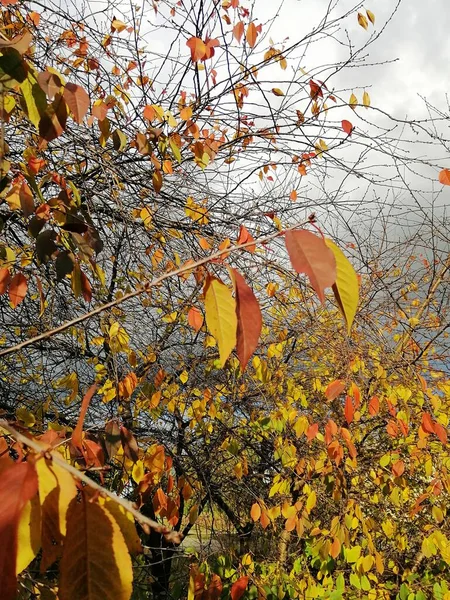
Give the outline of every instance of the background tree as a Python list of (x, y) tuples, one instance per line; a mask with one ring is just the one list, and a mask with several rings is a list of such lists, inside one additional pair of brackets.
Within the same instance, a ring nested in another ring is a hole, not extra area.
[[(445, 509), (448, 484), (447, 425), (447, 272), (445, 214), (425, 210), (420, 187), (405, 178), (405, 171), (430, 177), (439, 162), (410, 156), (411, 137), (446, 148), (445, 137), (435, 134), (443, 116), (423, 121), (393, 121), (362, 91), (338, 85), (346, 68), (365, 65), (367, 52), (383, 30), (370, 10), (330, 5), (310, 32), (299, 40), (269, 40), (271, 21), (263, 22), (254, 6), (231, 2), (156, 3), (127, 9), (110, 6), (99, 16), (86, 4), (79, 9), (3, 1), (0, 76), (2, 91), (1, 269), (2, 389), (2, 530), (10, 535), (0, 562), (6, 597), (14, 597), (17, 572), (22, 597), (128, 598), (133, 587), (134, 598), (303, 597), (421, 597), (447, 593), (448, 549)], [(346, 59), (320, 65), (311, 49), (325, 35), (349, 49)], [(360, 271), (360, 308), (351, 331), (358, 293), (355, 273), (338, 249), (331, 250), (321, 236), (328, 231)], [(415, 220), (394, 206), (401, 190), (409, 192), (417, 211)], [(37, 439), (59, 450), (47, 464), (38, 454)], [(368, 38), (356, 49), (345, 32), (363, 28)], [(354, 183), (386, 197), (369, 203), (369, 191), (354, 200)], [(69, 466), (91, 477), (77, 487)], [(136, 532), (127, 498), (140, 510)], [(334, 282), (335, 300), (317, 301)], [(255, 355), (250, 358), (259, 336), (259, 309), (264, 326)], [(104, 498), (105, 490), (119, 494), (119, 504)], [(354, 229), (354, 214), (366, 227)]]

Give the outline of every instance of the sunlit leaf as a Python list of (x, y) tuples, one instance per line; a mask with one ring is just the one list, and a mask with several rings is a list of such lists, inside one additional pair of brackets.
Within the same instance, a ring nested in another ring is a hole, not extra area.
[(206, 322), (208, 328), (210, 332), (215, 338), (218, 345), (221, 365), (223, 367), (236, 344), (237, 328), (236, 303), (231, 293), (230, 289), (217, 279), (209, 276), (206, 281), (204, 290), (205, 300)]
[(351, 264), (340, 249), (330, 240), (326, 238), (326, 245), (330, 248), (334, 255), (336, 263), (336, 280), (333, 286), (333, 291), (339, 307), (345, 319), (348, 333), (350, 333), (354, 318), (356, 314), (359, 300), (359, 286), (357, 276)]

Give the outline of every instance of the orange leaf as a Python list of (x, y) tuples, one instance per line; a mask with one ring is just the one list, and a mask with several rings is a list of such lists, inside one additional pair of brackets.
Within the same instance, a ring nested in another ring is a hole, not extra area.
[(394, 476), (399, 477), (403, 474), (405, 470), (405, 466), (403, 461), (401, 460), (397, 460), (392, 466), (392, 471), (394, 475)]
[(37, 493), (38, 483), (35, 469), (31, 462), (13, 463), (13, 464), (2, 471), (0, 485), (0, 583), (2, 600), (15, 600), (17, 588), (16, 573), (16, 559), (18, 539), (18, 526), (22, 510), (28, 501)]
[(255, 46), (258, 33), (257, 34), (257, 29), (254, 23), (252, 22), (248, 25), (246, 35), (246, 39), (250, 47), (252, 48)]
[(188, 313), (188, 322), (191, 327), (196, 331), (200, 330), (203, 324), (204, 320), (203, 316), (201, 312), (198, 308), (194, 307), (191, 307)]
[(314, 423), (316, 424), (311, 424), (308, 428), (306, 432), (306, 436), (308, 440), (309, 441), (313, 440), (316, 436), (318, 432), (319, 427), (318, 423)]
[(450, 185), (450, 169), (442, 169), (439, 174), (439, 182), (444, 185)]
[(250, 515), (253, 521), (255, 522), (259, 520), (261, 516), (261, 508), (259, 504), (258, 503), (254, 503), (251, 508)]
[(205, 43), (199, 38), (195, 37), (191, 37), (185, 44), (190, 48), (191, 54), (191, 59), (193, 62), (197, 62), (203, 58), (206, 54), (207, 50)]
[(341, 544), (340, 540), (336, 537), (335, 537), (331, 545), (330, 550), (330, 556), (335, 559), (336, 559), (340, 552), (341, 548)]
[(237, 329), (237, 339), (236, 350), (242, 370), (244, 371), (251, 356), (257, 347), (262, 327), (262, 316), (259, 304), (252, 290), (245, 281), (242, 275), (235, 269), (230, 268), (230, 272), (234, 282), (236, 297), (236, 313), (238, 322)]
[(262, 512), (260, 522), (263, 529), (266, 529), (269, 524), (270, 524), (270, 520), (266, 512), (264, 512), (266, 511)]
[(435, 427), (434, 423), (430, 414), (425, 412), (422, 416), (422, 427), (425, 432), (430, 433), (434, 433), (435, 431)]
[[(247, 228), (243, 225), (240, 226), (239, 237), (237, 241), (237, 244), (245, 244), (254, 241), (254, 239), (252, 235), (248, 232)], [(252, 253), (255, 252), (256, 248), (256, 244), (248, 245), (245, 249)]]
[(248, 576), (241, 576), (237, 581), (233, 583), (230, 593), (231, 600), (240, 600), (244, 593), (247, 588), (249, 580)]
[(347, 120), (342, 120), (342, 128), (345, 133), (349, 136), (351, 135), (353, 130), (353, 126), (352, 123)]
[(443, 444), (446, 444), (448, 438), (446, 429), (440, 424), (435, 422), (434, 427), (434, 432), (435, 434)]
[(5, 267), (0, 269), (0, 295), (3, 295), (6, 291), (11, 280), (9, 270), (9, 269)]
[(79, 124), (81, 124), (88, 110), (90, 103), (89, 95), (81, 86), (71, 83), (67, 83), (64, 90), (63, 97), (67, 104), (72, 114), (74, 120)]
[(306, 230), (291, 230), (286, 232), (285, 237), (286, 248), (287, 248), (292, 266), (297, 273), (305, 273), (309, 278), (311, 285), (316, 292), (321, 302), (324, 303), (325, 298), (324, 293), (324, 289), (328, 287), (332, 287), (336, 280), (336, 261), (332, 250), (328, 248), (323, 239)]
[(28, 286), (28, 282), (26, 277), (21, 273), (17, 273), (12, 279), (9, 285), (9, 297), (10, 301), (15, 309), (19, 303), (22, 302), (26, 295)]
[(233, 35), (238, 42), (239, 44), (244, 33), (244, 24), (241, 20), (234, 26), (233, 31)]
[(353, 421), (355, 409), (353, 403), (351, 396), (347, 395), (345, 401), (345, 407), (344, 412), (346, 420), (349, 424)]
[(296, 201), (297, 199), (297, 192), (296, 190), (292, 190), (290, 194), (290, 200), (292, 201)]
[(81, 451), (83, 451), (82, 438), (82, 434), (84, 419), (91, 400), (97, 390), (98, 384), (93, 384), (88, 390), (84, 396), (82, 402), (80, 413), (77, 424), (72, 434), (72, 445), (77, 448)]
[(325, 391), (325, 395), (329, 401), (333, 400), (341, 394), (345, 388), (346, 384), (344, 380), (335, 380), (328, 385)]
[(368, 409), (371, 416), (374, 416), (378, 414), (380, 406), (379, 400), (377, 396), (373, 396), (370, 400)]

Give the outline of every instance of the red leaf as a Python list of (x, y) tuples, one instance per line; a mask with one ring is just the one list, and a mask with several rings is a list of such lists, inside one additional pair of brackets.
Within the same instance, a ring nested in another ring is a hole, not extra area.
[(81, 86), (71, 83), (67, 83), (64, 90), (63, 96), (72, 114), (73, 118), (77, 123), (81, 124), (89, 108), (90, 102), (89, 95)]
[(353, 126), (352, 123), (347, 120), (342, 120), (342, 128), (345, 133), (349, 136), (351, 135), (353, 130)]
[(77, 424), (72, 434), (72, 445), (81, 451), (83, 451), (82, 438), (82, 434), (84, 419), (91, 400), (94, 395), (96, 391), (98, 386), (97, 384), (93, 384), (88, 390), (84, 396), (82, 402), (80, 413)]
[(439, 174), (439, 182), (444, 185), (450, 185), (450, 169), (442, 169)]
[(309, 83), (310, 87), (310, 96), (312, 99), (316, 99), (319, 97), (323, 98), (323, 93), (320, 85), (318, 84), (312, 80), (311, 79)]
[(352, 398), (348, 395), (346, 397), (345, 403), (345, 407), (344, 412), (347, 423), (350, 424), (353, 420), (355, 411)]
[(194, 307), (193, 307), (189, 310), (188, 315), (188, 322), (191, 327), (196, 331), (199, 331), (203, 325), (204, 319), (204, 318), (201, 312), (198, 308)]
[(26, 277), (21, 273), (17, 273), (12, 279), (9, 285), (9, 298), (14, 308), (16, 308), (19, 303), (22, 302), (26, 295), (28, 286), (28, 282)]
[(230, 594), (231, 600), (240, 600), (244, 593), (248, 585), (249, 579), (247, 576), (242, 576), (232, 585)]
[(62, 82), (58, 75), (55, 74), (48, 71), (43, 72), (39, 73), (37, 78), (39, 86), (43, 90), (50, 100), (53, 100), (56, 94), (59, 93), (62, 86)]
[(287, 248), (292, 266), (298, 273), (305, 273), (309, 278), (311, 285), (316, 292), (322, 303), (325, 301), (324, 289), (328, 287), (332, 287), (336, 280), (336, 261), (332, 250), (328, 248), (323, 239), (306, 230), (291, 230), (286, 232), (285, 237), (286, 248)]
[(0, 482), (0, 585), (2, 600), (15, 600), (17, 591), (16, 564), (18, 526), (21, 513), (26, 503), (37, 493), (38, 483), (35, 468), (31, 463), (23, 462), (19, 464), (14, 463), (9, 467), (2, 471)]
[(328, 385), (325, 391), (325, 395), (329, 401), (333, 400), (341, 394), (345, 388), (346, 384), (344, 380), (335, 380)]
[(229, 269), (234, 281), (236, 296), (236, 313), (238, 322), (237, 331), (237, 339), (236, 350), (242, 370), (244, 371), (251, 356), (257, 347), (262, 327), (262, 316), (259, 304), (252, 290), (248, 285), (241, 274), (235, 269)]
[(92, 299), (92, 289), (89, 280), (85, 274), (80, 269), (81, 285), (81, 289), (84, 300), (88, 303), (90, 303)]
[(430, 433), (434, 433), (435, 431), (435, 425), (430, 414), (425, 412), (422, 416), (422, 427), (425, 432)]

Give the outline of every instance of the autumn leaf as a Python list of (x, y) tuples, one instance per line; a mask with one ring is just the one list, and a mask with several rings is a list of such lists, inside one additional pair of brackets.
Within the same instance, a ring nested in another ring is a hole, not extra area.
[(234, 284), (236, 297), (237, 333), (237, 353), (242, 371), (244, 371), (250, 358), (257, 347), (262, 327), (262, 316), (259, 304), (252, 290), (248, 285), (243, 277), (236, 269), (230, 268), (230, 273)]
[(356, 314), (359, 300), (359, 286), (357, 276), (351, 264), (340, 249), (330, 240), (325, 239), (326, 245), (330, 248), (334, 255), (336, 263), (336, 280), (332, 287), (338, 305), (346, 321), (348, 334), (349, 334)]
[(364, 91), (363, 96), (363, 104), (366, 108), (370, 108), (369, 107), (371, 103), (370, 97), (368, 93), (369, 92)]
[(327, 399), (330, 402), (339, 396), (344, 390), (346, 386), (346, 382), (340, 379), (332, 382), (328, 385), (324, 392)]
[(343, 131), (348, 135), (351, 136), (353, 129), (353, 125), (347, 120), (342, 120), (342, 123), (341, 123)]
[(61, 555), (63, 541), (66, 534), (66, 514), (71, 501), (76, 497), (77, 489), (73, 477), (62, 467), (44, 458), (36, 460), (36, 468), (39, 486), (39, 496), (41, 507), (41, 541), (43, 549), (41, 563), (41, 572), (45, 572)]
[(237, 328), (236, 303), (232, 296), (231, 291), (222, 282), (215, 278), (208, 276), (204, 287), (206, 318), (206, 323), (209, 330), (216, 340), (218, 345), (221, 365), (223, 367), (236, 344)]
[(361, 13), (358, 12), (357, 18), (358, 20), (359, 25), (365, 29), (366, 31), (368, 27), (368, 21), (366, 17)]
[(16, 565), (16, 574), (20, 573), (29, 566), (36, 556), (41, 546), (41, 512), (39, 496), (36, 493), (25, 505), (21, 513), (19, 522), (18, 531), (17, 556)]
[(403, 474), (405, 470), (405, 466), (403, 461), (401, 460), (397, 460), (392, 466), (392, 471), (395, 477), (399, 477)]
[(358, 103), (357, 97), (352, 93), (349, 100), (349, 106), (354, 110), (355, 110)]
[(259, 520), (261, 516), (261, 508), (259, 504), (260, 503), (254, 503), (251, 508), (250, 515), (253, 521), (255, 522)]
[(230, 596), (231, 600), (240, 600), (245, 592), (247, 588), (249, 580), (249, 576), (243, 576), (233, 583), (230, 592)]
[(372, 24), (373, 26), (375, 23), (375, 16), (373, 12), (367, 9), (366, 8), (366, 13), (369, 20)]
[(189, 325), (196, 331), (199, 331), (203, 325), (204, 318), (201, 312), (198, 308), (194, 307), (191, 307), (188, 313), (188, 321)]
[(67, 83), (63, 93), (63, 97), (69, 108), (75, 121), (79, 124), (81, 124), (89, 108), (90, 104), (89, 94), (80, 86), (72, 83)]
[(450, 169), (444, 168), (446, 169), (442, 169), (439, 174), (439, 182), (444, 185), (450, 185)]
[(193, 62), (197, 62), (201, 60), (205, 56), (206, 52), (206, 46), (204, 42), (199, 38), (195, 37), (191, 37), (186, 43), (189, 48), (191, 52), (191, 59)]
[(19, 272), (11, 279), (8, 290), (10, 302), (15, 309), (19, 303), (22, 302), (26, 295), (28, 287), (28, 280), (23, 274)]
[(250, 47), (252, 48), (255, 46), (258, 33), (257, 34), (257, 29), (254, 23), (252, 22), (248, 25), (246, 33), (246, 39)]
[(72, 434), (71, 442), (74, 447), (83, 452), (82, 433), (85, 416), (92, 398), (96, 392), (99, 385), (95, 383), (89, 388), (83, 398), (78, 419), (77, 424)]
[(84, 493), (81, 502), (72, 501), (67, 517), (67, 534), (60, 566), (60, 583), (58, 597), (63, 600), (127, 600), (131, 597), (133, 573), (131, 560), (125, 540), (119, 526), (109, 511), (95, 502), (89, 502)]
[(370, 400), (368, 409), (371, 416), (375, 416), (379, 413), (380, 405), (379, 400), (377, 396), (373, 396)]
[(355, 408), (353, 403), (353, 399), (348, 395), (346, 395), (344, 411), (345, 418), (348, 424), (352, 423), (354, 416)]
[(107, 498), (99, 498), (99, 504), (105, 507), (117, 523), (121, 531), (130, 554), (134, 555), (142, 552), (142, 548), (141, 541), (137, 532), (135, 522), (133, 515), (117, 502), (110, 498), (106, 497)]
[(241, 40), (244, 33), (244, 24), (241, 20), (234, 26), (233, 31), (233, 35), (237, 41), (239, 44)]
[(14, 463), (2, 471), (0, 482), (0, 568), (1, 596), (2, 600), (15, 600), (17, 587), (16, 574), (16, 557), (18, 545), (18, 531), (21, 514), (28, 501), (36, 494), (38, 487), (36, 472), (31, 462), (23, 462), (18, 464)]
[(3, 295), (7, 291), (9, 284), (11, 280), (9, 269), (5, 267), (1, 268), (0, 269), (0, 295)]
[[(237, 242), (237, 244), (246, 244), (251, 242), (255, 240), (254, 239), (252, 235), (248, 232), (247, 228), (243, 225), (240, 226), (239, 236)], [(250, 244), (252, 245), (248, 245), (245, 249), (251, 253), (255, 252), (256, 248), (256, 244)]]
[(336, 261), (333, 252), (328, 248), (323, 239), (306, 230), (291, 230), (286, 232), (285, 237), (286, 247), (288, 251), (292, 266), (297, 273), (305, 273), (308, 277), (313, 288), (316, 292), (321, 302), (325, 301), (324, 289), (328, 287), (332, 287), (336, 280)]
[(284, 96), (284, 92), (279, 88), (272, 88), (272, 93), (276, 96)]

